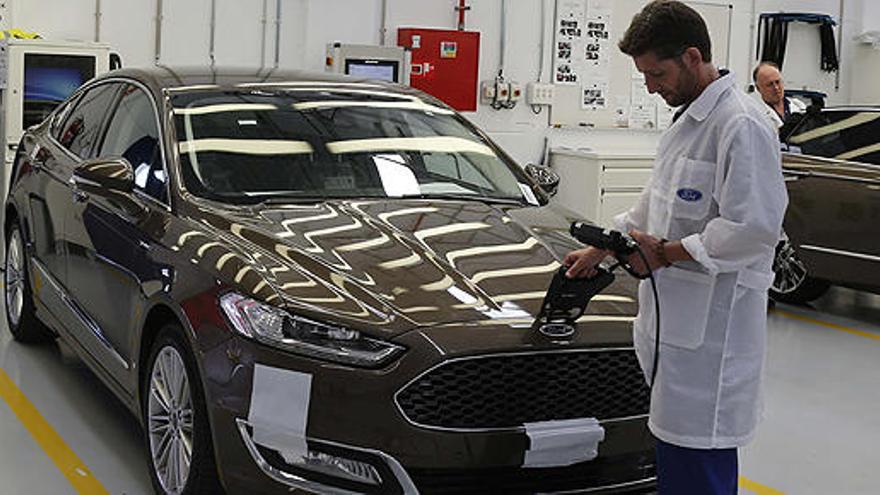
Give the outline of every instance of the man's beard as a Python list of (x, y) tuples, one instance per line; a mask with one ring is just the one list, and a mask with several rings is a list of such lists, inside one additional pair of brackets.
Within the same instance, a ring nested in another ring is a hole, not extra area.
[(680, 80), (674, 92), (668, 95), (668, 99), (664, 98), (670, 107), (676, 107), (691, 103), (697, 96), (697, 76), (683, 67)]

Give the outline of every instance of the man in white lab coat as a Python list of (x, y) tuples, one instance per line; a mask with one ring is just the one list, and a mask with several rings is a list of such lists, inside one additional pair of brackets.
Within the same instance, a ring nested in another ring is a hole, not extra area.
[[(648, 268), (635, 256), (630, 263), (639, 271), (653, 270), (659, 292), (661, 333), (658, 370), (651, 394), (649, 427), (656, 438), (659, 495), (708, 494), (736, 495), (738, 472), (737, 449), (752, 439), (760, 414), (762, 371), (765, 349), (767, 290), (773, 278), (771, 265), (788, 199), (780, 167), (779, 140), (767, 122), (759, 103), (738, 90), (733, 75), (711, 64), (711, 46), (705, 23), (698, 13), (678, 1), (654, 1), (635, 16), (619, 45), (644, 75), (649, 92), (659, 94), (670, 106), (679, 107), (674, 122), (660, 139), (651, 180), (634, 207), (614, 220), (616, 229), (631, 232), (647, 256)], [(653, 375), (656, 317), (650, 281), (642, 281), (639, 290), (639, 314), (634, 324), (634, 345), (646, 377)], [(596, 265), (610, 253), (589, 247), (567, 254), (568, 277), (592, 276)]]

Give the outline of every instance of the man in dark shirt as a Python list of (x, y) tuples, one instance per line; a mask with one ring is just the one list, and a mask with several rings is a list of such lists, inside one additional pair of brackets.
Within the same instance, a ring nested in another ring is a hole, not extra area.
[(801, 113), (805, 111), (805, 105), (799, 101), (784, 96), (784, 85), (779, 67), (774, 62), (762, 62), (753, 70), (753, 81), (763, 101), (767, 106), (766, 114), (777, 129), (790, 118), (792, 113)]

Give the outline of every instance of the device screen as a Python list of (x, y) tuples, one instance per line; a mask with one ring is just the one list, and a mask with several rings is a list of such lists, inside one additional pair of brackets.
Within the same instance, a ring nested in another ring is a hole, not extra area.
[(398, 63), (393, 61), (367, 60), (346, 60), (346, 74), (369, 79), (380, 80), (391, 82), (398, 82)]
[(22, 117), (23, 129), (39, 123), (52, 112), (57, 105), (63, 101), (81, 85), (95, 76), (95, 67), (96, 61), (95, 56), (38, 54), (25, 54), (24, 59), (25, 66), (24, 70), (23, 113)]

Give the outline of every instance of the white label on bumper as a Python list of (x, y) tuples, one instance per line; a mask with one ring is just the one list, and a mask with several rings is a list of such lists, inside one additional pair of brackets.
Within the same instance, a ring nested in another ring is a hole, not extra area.
[(604, 440), (605, 434), (604, 429), (595, 418), (582, 418), (578, 419), (530, 423), (523, 424), (530, 441), (530, 447), (525, 453), (523, 467), (561, 467), (591, 460), (598, 456), (598, 443)]
[(307, 454), (306, 435), (312, 375), (255, 364), (252, 395), (248, 417), (248, 422), (253, 428), (253, 439), (255, 443), (278, 451), (290, 463), (301, 462), (301, 458)]

